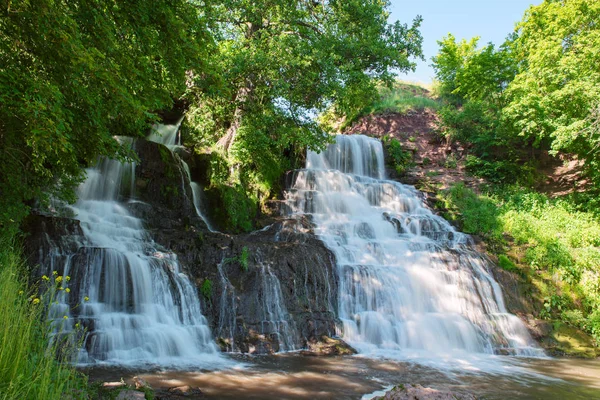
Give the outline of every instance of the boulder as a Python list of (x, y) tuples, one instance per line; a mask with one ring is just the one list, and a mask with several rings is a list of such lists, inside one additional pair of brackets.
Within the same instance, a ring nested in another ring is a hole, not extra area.
[(384, 395), (385, 396), (375, 397), (374, 400), (476, 400), (475, 396), (471, 394), (446, 391), (442, 391), (430, 388), (427, 388), (417, 384), (413, 385), (408, 384), (406, 385), (398, 385)]

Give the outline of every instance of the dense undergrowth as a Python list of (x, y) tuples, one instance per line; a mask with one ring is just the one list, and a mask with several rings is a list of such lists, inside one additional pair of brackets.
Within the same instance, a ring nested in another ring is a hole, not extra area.
[(489, 187), (483, 194), (479, 194), (459, 183), (441, 193), (441, 197), (447, 210), (446, 217), (459, 223), (464, 232), (479, 235), (489, 246), (491, 251), (497, 254), (500, 267), (517, 273), (522, 279), (535, 285), (539, 304), (538, 316), (545, 319), (562, 321), (574, 327), (584, 330), (600, 342), (600, 220), (593, 210), (582, 211), (579, 203), (570, 198), (552, 199), (541, 193), (514, 186), (501, 186)]
[(18, 241), (4, 235), (0, 237), (0, 309), (0, 399), (5, 400), (23, 399), (28, 400), (52, 400), (64, 398), (87, 398), (87, 379), (70, 365), (56, 360), (57, 347), (51, 342), (49, 325), (44, 322), (44, 301), (40, 300), (35, 291), (28, 289), (25, 278), (27, 274), (19, 249)]

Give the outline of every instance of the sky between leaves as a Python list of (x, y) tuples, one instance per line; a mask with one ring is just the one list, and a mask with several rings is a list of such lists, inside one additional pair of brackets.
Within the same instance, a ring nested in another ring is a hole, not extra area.
[(389, 22), (399, 20), (404, 23), (408, 23), (417, 15), (422, 15), (424, 19), (421, 28), (421, 32), (423, 36), (423, 50), (426, 61), (418, 61), (416, 72), (398, 75), (400, 79), (425, 83), (431, 82), (434, 74), (431, 64), (431, 58), (439, 52), (437, 42), (450, 32), (458, 39), (469, 39), (475, 36), (481, 36), (480, 44), (491, 42), (498, 46), (503, 43), (508, 34), (512, 32), (516, 23), (521, 20), (525, 11), (532, 5), (542, 4), (542, 0), (398, 0), (391, 0)]

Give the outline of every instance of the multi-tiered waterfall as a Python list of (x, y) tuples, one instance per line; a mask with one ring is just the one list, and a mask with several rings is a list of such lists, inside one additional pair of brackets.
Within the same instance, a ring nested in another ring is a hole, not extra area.
[(200, 306), (196, 288), (180, 270), (176, 255), (155, 245), (143, 227), (142, 221), (128, 213), (121, 189), (131, 191), (134, 165), (106, 159), (99, 162), (98, 167), (87, 170), (87, 180), (78, 188), (78, 201), (71, 208), (75, 219), (80, 220), (81, 232), (73, 240), (79, 241), (76, 253), (62, 254), (58, 246), (41, 268), (50, 278), (55, 270), (62, 278), (62, 289), (51, 309), (51, 315), (63, 331), (70, 331), (79, 325), (85, 332), (78, 362), (83, 364), (166, 365), (181, 367), (189, 365), (212, 367), (223, 364)]
[(433, 355), (451, 352), (470, 353), (507, 353), (519, 355), (541, 355), (522, 322), (515, 316), (506, 311), (500, 289), (488, 270), (490, 264), (471, 248), (470, 237), (457, 231), (446, 221), (427, 208), (416, 190), (411, 187), (385, 179), (383, 153), (380, 141), (359, 135), (338, 137), (323, 153), (308, 152), (306, 169), (295, 172), (293, 187), (287, 192), (287, 204), (296, 216), (310, 215), (314, 224), (316, 233), (334, 253), (337, 260), (339, 279), (339, 317), (343, 323), (343, 338), (362, 352), (408, 351)]

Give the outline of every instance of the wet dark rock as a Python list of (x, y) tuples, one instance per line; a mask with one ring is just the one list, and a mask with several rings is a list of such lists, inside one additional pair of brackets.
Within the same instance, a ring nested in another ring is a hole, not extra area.
[(189, 102), (184, 99), (174, 99), (172, 107), (169, 109), (160, 110), (156, 111), (156, 112), (161, 119), (161, 122), (165, 124), (173, 124), (177, 123), (180, 118), (182, 118), (189, 107)]
[(118, 393), (116, 400), (145, 400), (145, 393), (143, 392), (138, 391), (134, 390), (123, 390)]
[[(272, 220), (266, 228), (249, 234), (231, 235), (209, 231), (203, 221), (196, 215), (188, 179), (182, 168), (180, 160), (163, 145), (139, 139), (133, 144), (140, 160), (135, 169), (135, 197), (122, 199), (131, 214), (142, 219), (151, 239), (148, 243), (148, 252), (169, 250), (176, 254), (182, 270), (188, 274), (197, 287), (203, 308), (217, 342), (224, 350), (263, 354), (292, 349), (317, 348), (323, 337), (330, 337), (335, 334), (337, 321), (337, 273), (333, 254), (314, 236), (310, 218)], [(68, 218), (43, 215), (32, 215), (25, 227), (30, 234), (26, 244), (30, 265), (38, 265), (53, 251), (70, 258), (73, 265), (83, 265), (109, 249), (100, 249), (87, 245), (78, 221)], [(76, 285), (77, 277), (72, 278), (73, 299), (79, 298)], [(88, 331), (93, 331), (93, 321), (80, 321)]]
[[(190, 259), (189, 268), (191, 274), (199, 285), (208, 278), (212, 283), (213, 290), (210, 297), (203, 296), (205, 312), (212, 324), (217, 341), (223, 349), (260, 354), (270, 353), (285, 350), (305, 348), (309, 342), (318, 342), (323, 335), (330, 336), (335, 332), (336, 312), (337, 277), (333, 257), (320, 241), (299, 229), (294, 233), (292, 227), (302, 226), (296, 221), (280, 221), (264, 230), (245, 235), (231, 236), (210, 233), (205, 235), (203, 243), (197, 250), (197, 257), (188, 252), (184, 257), (194, 257), (195, 262)], [(280, 296), (280, 304), (274, 304), (273, 294)], [(286, 338), (281, 336), (286, 329), (290, 335)], [(246, 251), (247, 260), (242, 262), (242, 255)], [(282, 317), (279, 323), (273, 320)]]
[(31, 275), (36, 281), (43, 274), (52, 272), (50, 271), (40, 271), (39, 266), (48, 264), (51, 257), (51, 253), (55, 252), (62, 261), (66, 262), (68, 255), (76, 253), (85, 241), (79, 221), (67, 217), (32, 214), (26, 220), (22, 229), (28, 235), (25, 241), (24, 254), (31, 269)]
[(157, 390), (155, 393), (155, 400), (167, 400), (188, 399), (192, 399), (203, 398), (204, 394), (201, 389), (196, 387), (192, 387), (188, 385), (183, 385), (185, 386), (173, 387), (166, 389)]
[(398, 385), (384, 395), (385, 396), (375, 397), (374, 400), (475, 400), (477, 399), (473, 394), (446, 391), (442, 391), (430, 388), (427, 388), (417, 384), (413, 385), (408, 384), (406, 385)]
[(528, 327), (529, 331), (534, 339), (539, 341), (548, 336), (552, 333), (553, 329), (552, 322), (544, 320), (536, 319), (530, 316), (529, 318), (525, 318), (526, 326)]
[(130, 211), (153, 227), (164, 229), (177, 229), (183, 226), (195, 225), (206, 229), (203, 222), (196, 214), (193, 202), (193, 195), (179, 155), (170, 151), (166, 146), (143, 139), (137, 139), (133, 146), (140, 160), (135, 169), (136, 185), (135, 196), (133, 200), (127, 204)]

